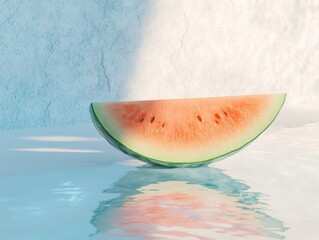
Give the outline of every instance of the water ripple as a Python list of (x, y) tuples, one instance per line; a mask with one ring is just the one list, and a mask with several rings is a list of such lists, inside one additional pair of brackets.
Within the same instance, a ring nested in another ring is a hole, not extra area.
[(219, 169), (209, 167), (193, 169), (166, 169), (151, 167), (141, 167), (136, 170), (130, 171), (110, 188), (105, 190), (107, 194), (116, 193), (117, 197), (110, 200), (102, 201), (94, 212), (91, 222), (96, 227), (96, 233), (92, 237), (99, 237), (129, 239), (247, 239), (283, 239), (285, 228), (283, 222), (272, 217), (267, 212), (267, 205), (262, 202), (262, 194), (257, 192), (248, 192), (249, 186), (242, 182), (231, 178)]

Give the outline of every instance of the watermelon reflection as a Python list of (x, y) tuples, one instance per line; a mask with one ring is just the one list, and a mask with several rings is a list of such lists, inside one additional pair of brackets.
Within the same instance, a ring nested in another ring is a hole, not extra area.
[(97, 235), (113, 238), (118, 237), (140, 239), (240, 239), (283, 239), (282, 233), (285, 229), (282, 222), (273, 218), (266, 214), (266, 205), (261, 202), (261, 194), (247, 191), (249, 187), (242, 183), (231, 178), (218, 169), (214, 168), (178, 169), (165, 169), (149, 167), (135, 170), (128, 173), (110, 189), (105, 190), (106, 193), (114, 193), (119, 194), (116, 198), (100, 203), (91, 222), (97, 228)]

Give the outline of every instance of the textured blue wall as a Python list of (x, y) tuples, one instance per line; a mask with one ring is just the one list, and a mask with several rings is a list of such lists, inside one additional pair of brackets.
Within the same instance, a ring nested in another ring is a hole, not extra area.
[(120, 100), (125, 90), (125, 86), (134, 67), (134, 59), (141, 37), (142, 23), (146, 21), (146, 14), (150, 4), (148, 0), (123, 0), (119, 1), (93, 0), (41, 0), (24, 0), (18, 1), (0, 0), (0, 129), (20, 128), (84, 122), (89, 121), (88, 106), (94, 101)]

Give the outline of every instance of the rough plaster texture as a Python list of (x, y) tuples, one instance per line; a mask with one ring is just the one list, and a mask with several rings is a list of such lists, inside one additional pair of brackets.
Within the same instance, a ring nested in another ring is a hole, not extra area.
[[(273, 0), (245, 0), (237, 1), (227, 0), (223, 1), (211, 0), (182, 0), (178, 1), (162, 0), (154, 2), (153, 11), (145, 30), (141, 50), (138, 56), (134, 75), (130, 83), (128, 97), (132, 99), (206, 96), (261, 93), (266, 92), (288, 92), (288, 101), (296, 103), (319, 103), (319, 1), (305, 0), (300, 1), (284, 0), (279, 1)], [(134, 86), (143, 86), (142, 90)]]
[(319, 102), (319, 1), (265, 0), (220, 1), (214, 0), (150, 0), (100, 1), (96, 0), (66, 1), (10, 1), (0, 0), (0, 83), (0, 128), (15, 128), (54, 125), (89, 121), (88, 104), (93, 101), (122, 100), (191, 97), (272, 92), (288, 92), (288, 102), (313, 104)]
[(142, 26), (148, 12), (149, 4), (148, 0), (99, 1), (85, 0), (78, 1), (74, 0), (12, 1), (0, 0), (0, 125), (0, 129), (18, 128), (64, 124), (89, 121), (88, 109), (90, 102), (99, 101), (117, 100), (121, 99), (122, 89), (134, 65), (135, 53), (139, 45)]

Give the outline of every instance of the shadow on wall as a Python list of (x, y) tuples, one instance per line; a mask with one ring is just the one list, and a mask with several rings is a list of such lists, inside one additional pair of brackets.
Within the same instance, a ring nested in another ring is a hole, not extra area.
[(123, 98), (124, 88), (134, 67), (134, 60), (142, 34), (143, 25), (147, 20), (147, 15), (150, 4), (150, 0), (128, 0), (118, 1), (114, 0), (104, 1), (95, 0), (71, 1), (56, 0), (52, 1), (33, 1), (2, 1), (0, 11), (0, 23), (1, 27), (0, 44), (0, 114), (0, 129), (23, 128), (85, 122), (89, 121), (89, 103), (95, 101), (116, 101)]

